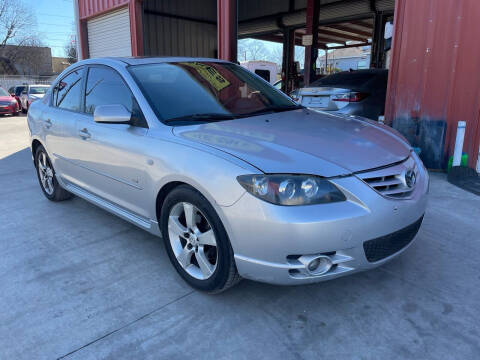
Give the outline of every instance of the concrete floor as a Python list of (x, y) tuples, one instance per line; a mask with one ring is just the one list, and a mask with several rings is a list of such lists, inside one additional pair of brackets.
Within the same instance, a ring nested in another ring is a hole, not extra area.
[(432, 174), (430, 205), (417, 240), (405, 254), (379, 269), (315, 285), (298, 287), (280, 287), (245, 281), (224, 294), (211, 296), (193, 291), (178, 276), (169, 262), (161, 242), (152, 236), (78, 198), (61, 203), (47, 202), (40, 190), (27, 146), (26, 117), (12, 118), (5, 117), (0, 119), (0, 359), (204, 359), (323, 359), (480, 359), (480, 263), (477, 256), (480, 252), (480, 198), (450, 185), (443, 174)]

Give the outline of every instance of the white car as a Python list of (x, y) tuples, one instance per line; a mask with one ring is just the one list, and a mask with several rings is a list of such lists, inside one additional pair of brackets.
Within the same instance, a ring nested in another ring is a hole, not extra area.
[(22, 112), (26, 113), (33, 102), (39, 99), (42, 99), (48, 90), (51, 85), (27, 85), (21, 94), (20, 97), (21, 108)]

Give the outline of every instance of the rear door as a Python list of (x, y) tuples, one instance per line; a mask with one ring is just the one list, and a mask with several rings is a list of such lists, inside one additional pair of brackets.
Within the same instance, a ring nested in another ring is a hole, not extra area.
[(72, 143), (76, 135), (76, 129), (75, 127), (77, 118), (81, 113), (81, 100), (84, 72), (84, 68), (80, 67), (73, 70), (56, 83), (52, 90), (52, 94), (47, 93), (48, 99), (44, 99), (50, 105), (41, 115), (41, 119), (44, 129), (46, 146), (50, 156), (53, 160), (56, 171), (58, 175), (65, 179), (72, 179), (75, 175), (75, 152)]

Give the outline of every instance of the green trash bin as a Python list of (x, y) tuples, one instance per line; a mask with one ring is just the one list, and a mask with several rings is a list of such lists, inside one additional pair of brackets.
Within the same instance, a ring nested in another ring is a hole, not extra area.
[[(460, 166), (464, 167), (468, 167), (468, 154), (464, 153), (463, 153), (461, 159), (461, 161)], [(453, 162), (453, 156), (452, 156), (449, 158), (447, 170), (448, 172), (451, 170)]]

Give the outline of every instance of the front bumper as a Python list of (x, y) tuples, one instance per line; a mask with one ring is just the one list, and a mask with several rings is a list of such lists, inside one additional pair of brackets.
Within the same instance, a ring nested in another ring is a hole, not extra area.
[[(222, 209), (222, 217), (230, 237), (235, 256), (237, 268), (241, 276), (257, 281), (285, 285), (301, 284), (317, 282), (373, 268), (390, 260), (405, 250), (410, 244), (417, 232), (427, 205), (428, 177), (426, 170), (422, 168), (414, 191), (409, 199), (391, 199), (382, 196), (357, 177), (351, 176), (331, 180), (347, 195), (347, 201), (339, 203), (305, 206), (277, 206), (262, 201), (247, 193), (234, 205)], [(418, 224), (411, 239), (400, 246), (396, 241), (393, 253), (378, 259), (374, 257), (368, 260), (364, 246), (368, 241), (377, 240), (374, 245), (382, 244), (381, 238), (390, 239), (397, 233), (401, 241), (405, 230), (412, 226)], [(307, 270), (305, 264), (297, 260), (302, 256), (306, 258), (323, 254), (329, 257), (334, 265), (330, 271), (321, 275), (311, 275)]]

